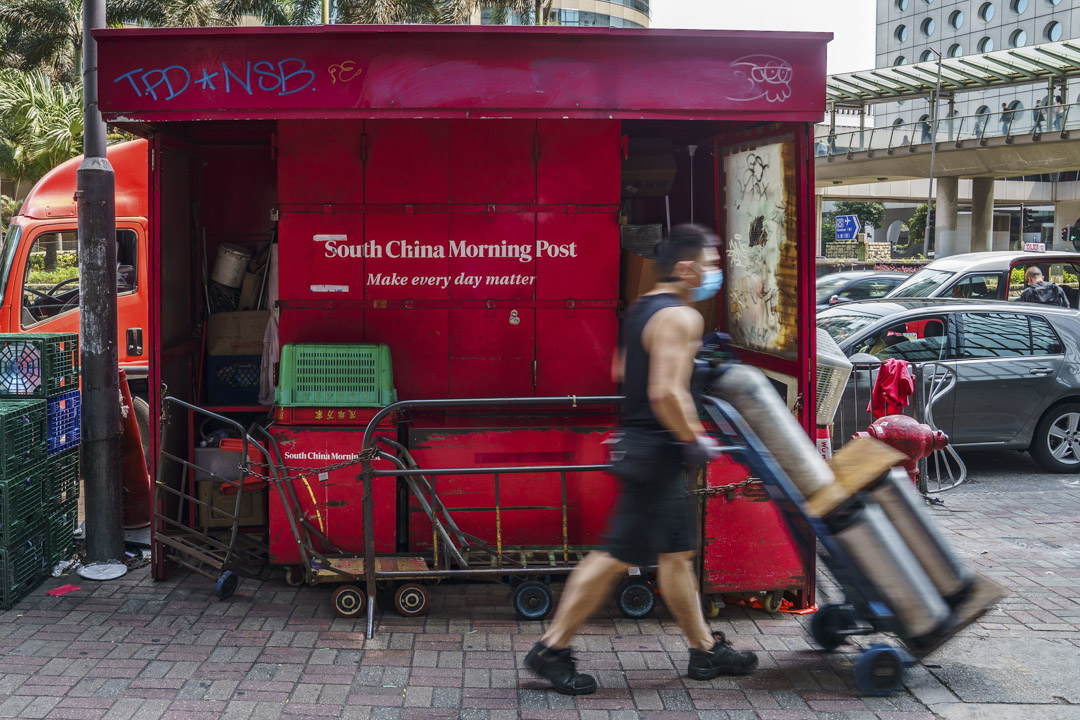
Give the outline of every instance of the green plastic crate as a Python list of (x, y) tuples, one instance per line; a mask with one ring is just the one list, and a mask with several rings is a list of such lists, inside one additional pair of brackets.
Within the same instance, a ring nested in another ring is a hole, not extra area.
[(40, 524), (33, 535), (8, 547), (0, 547), (0, 609), (6, 610), (28, 595), (49, 573), (44, 526)]
[(59, 510), (51, 511), (46, 521), (48, 567), (53, 568), (61, 561), (70, 559), (74, 550), (74, 536), (78, 523), (78, 502), (77, 497), (61, 506)]
[(0, 334), (0, 398), (46, 398), (79, 389), (79, 336), (73, 333), (40, 333), (36, 334)]
[(392, 372), (390, 349), (386, 344), (287, 344), (282, 349), (276, 398), (276, 405), (284, 407), (382, 407), (396, 401)]
[(42, 474), (41, 468), (29, 468), (20, 474), (12, 473), (0, 480), (0, 546), (7, 546), (25, 535), (35, 523), (39, 522), (44, 510), (44, 498)]
[(52, 512), (57, 508), (78, 499), (80, 476), (80, 460), (79, 447), (62, 452), (49, 458), (47, 462), (48, 474), (44, 489), (44, 498), (48, 511)]
[(47, 446), (47, 405), (45, 400), (0, 400), (0, 476), (5, 477), (21, 472), (24, 468), (36, 465), (45, 457)]

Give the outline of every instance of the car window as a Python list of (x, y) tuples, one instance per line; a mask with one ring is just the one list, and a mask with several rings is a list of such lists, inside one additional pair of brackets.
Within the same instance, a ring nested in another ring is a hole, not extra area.
[(1080, 268), (1073, 262), (1050, 263), (1050, 271), (1049, 280), (1062, 288), (1069, 302), (1071, 308), (1077, 309), (1080, 298), (1080, 283), (1078, 279), (1080, 275)]
[(950, 288), (948, 294), (955, 298), (982, 299), (997, 299), (1000, 280), (1000, 273), (979, 273), (965, 276)]
[(817, 281), (815, 295), (817, 304), (824, 304), (835, 294), (849, 282), (849, 279), (841, 274), (830, 277), (823, 278)]
[(943, 315), (934, 315), (916, 318), (894, 323), (855, 342), (850, 349), (851, 354), (858, 353), (868, 353), (883, 361), (890, 359), (901, 359), (910, 362), (925, 362), (945, 359), (948, 355), (947, 329), (948, 325), (947, 317)]
[(826, 314), (818, 316), (817, 323), (818, 327), (827, 331), (834, 341), (841, 343), (842, 341), (877, 321), (880, 317), (873, 315), (838, 312), (831, 309)]
[[(76, 232), (41, 233), (33, 241), (23, 273), (21, 326), (27, 327), (78, 308), (80, 303), (78, 245)], [(131, 229), (118, 229), (116, 233), (117, 245), (117, 294), (134, 292), (137, 288), (137, 234)]]
[(840, 298), (852, 300), (874, 299), (883, 297), (897, 284), (881, 279), (869, 279), (858, 283), (847, 289), (839, 293)]
[(1032, 355), (1046, 355), (1063, 353), (1063, 345), (1054, 329), (1045, 318), (1034, 315), (1028, 315), (1030, 327), (1032, 346)]
[(895, 290), (890, 293), (890, 297), (929, 297), (941, 286), (953, 277), (956, 273), (927, 268), (923, 268), (899, 285)]
[(1006, 358), (1061, 353), (1061, 343), (1053, 329), (1044, 318), (1021, 313), (965, 313), (963, 316), (959, 358), (966, 359)]

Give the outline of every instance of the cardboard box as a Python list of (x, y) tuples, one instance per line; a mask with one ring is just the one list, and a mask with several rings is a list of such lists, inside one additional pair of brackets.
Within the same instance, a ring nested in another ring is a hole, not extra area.
[(264, 333), (270, 318), (270, 310), (216, 313), (210, 315), (207, 325), (207, 354), (215, 356), (262, 355)]
[[(238, 465), (240, 454), (215, 448), (194, 448), (194, 464), (219, 477), (234, 480), (239, 480), (241, 472)], [(241, 495), (238, 515), (240, 527), (252, 527), (265, 526), (267, 522), (267, 489), (246, 491)], [(210, 481), (205, 472), (195, 471), (198, 499), (230, 515), (236, 510), (237, 494), (226, 494), (222, 492), (223, 483)], [(207, 506), (197, 505), (198, 525), (205, 528), (230, 527), (233, 520), (224, 514), (211, 511)]]
[(620, 187), (622, 197), (662, 197), (670, 194), (676, 173), (676, 163), (673, 149), (670, 140), (649, 138), (630, 138), (628, 149), (628, 155), (622, 162)]

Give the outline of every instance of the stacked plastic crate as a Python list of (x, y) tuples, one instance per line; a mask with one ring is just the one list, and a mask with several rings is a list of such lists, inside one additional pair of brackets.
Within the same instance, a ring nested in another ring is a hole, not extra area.
[(0, 334), (0, 609), (7, 609), (35, 588), (54, 565), (72, 554), (78, 510), (80, 415), (78, 338), (77, 334)]

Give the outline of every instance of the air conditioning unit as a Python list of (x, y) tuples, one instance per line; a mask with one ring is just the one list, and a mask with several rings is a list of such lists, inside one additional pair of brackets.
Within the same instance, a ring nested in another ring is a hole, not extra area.
[(819, 427), (832, 423), (841, 402), (842, 397), (852, 370), (852, 364), (843, 353), (827, 331), (817, 328), (816, 420)]

